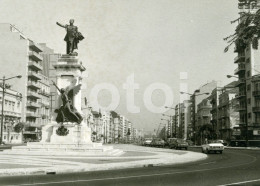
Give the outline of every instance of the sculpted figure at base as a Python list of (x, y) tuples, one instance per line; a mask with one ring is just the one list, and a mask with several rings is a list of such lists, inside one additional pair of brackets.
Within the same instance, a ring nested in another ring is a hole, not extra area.
[(84, 38), (84, 36), (79, 32), (78, 31), (78, 27), (76, 26), (74, 26), (74, 20), (72, 19), (71, 18), (69, 22), (71, 24), (67, 25), (63, 25), (57, 22), (55, 23), (58, 25), (66, 29), (67, 34), (66, 35), (64, 39), (64, 42), (65, 40), (67, 45), (66, 49), (66, 53), (72, 55), (75, 49), (78, 49), (78, 45), (79, 41), (83, 40)]
[(57, 109), (54, 111), (58, 114), (56, 120), (57, 123), (71, 122), (75, 122), (79, 124), (81, 123), (83, 119), (81, 115), (76, 109), (73, 105), (72, 102), (74, 94), (77, 94), (80, 89), (80, 86), (82, 85), (78, 85), (72, 88), (68, 87), (67, 90), (63, 89), (64, 88), (59, 89), (55, 83), (53, 81), (54, 86), (57, 88), (61, 95), (62, 104), (59, 109)]

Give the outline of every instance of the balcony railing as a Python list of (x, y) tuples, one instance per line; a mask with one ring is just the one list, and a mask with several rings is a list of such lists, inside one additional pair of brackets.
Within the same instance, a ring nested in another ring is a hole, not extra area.
[(32, 97), (38, 99), (40, 98), (39, 94), (36, 92), (28, 91), (27, 93), (27, 97)]
[(253, 96), (260, 96), (260, 91), (253, 91)]
[(260, 106), (257, 106), (252, 108), (253, 112), (260, 112)]
[(29, 61), (28, 64), (29, 67), (35, 69), (33, 70), (41, 71), (43, 68), (40, 64), (33, 61)]
[(260, 122), (256, 122), (251, 124), (253, 125), (251, 126), (256, 127), (260, 127)]
[(235, 109), (237, 111), (245, 111), (246, 109), (246, 107), (244, 106), (240, 106)]
[(45, 95), (45, 96), (49, 97), (50, 95), (51, 94), (47, 92), (42, 90), (39, 90), (39, 94)]
[(43, 59), (43, 57), (39, 54), (38, 53), (33, 51), (29, 51), (29, 57), (35, 61), (42, 61)]
[(243, 84), (245, 84), (245, 80), (238, 80), (236, 85), (237, 87)]
[(245, 64), (239, 64), (238, 68), (236, 70), (235, 68), (234, 74), (239, 74), (241, 72), (245, 71)]
[(246, 97), (245, 92), (238, 92), (240, 93), (236, 95), (236, 98), (239, 98), (237, 99), (241, 98), (245, 97), (245, 95)]
[(35, 102), (27, 102), (27, 107), (38, 108), (40, 107), (39, 103)]
[(38, 73), (31, 71), (29, 73), (28, 71), (28, 76), (33, 79), (37, 80), (41, 80), (41, 75)]
[(37, 44), (32, 41), (30, 41), (29, 44), (30, 48), (35, 51), (38, 52), (42, 52), (43, 50), (41, 46)]
[(33, 82), (28, 82), (28, 85), (26, 86), (36, 89), (40, 89), (41, 87), (39, 83)]
[(245, 62), (245, 54), (243, 53), (241, 54), (240, 54), (234, 58), (234, 63), (243, 62)]
[(40, 116), (36, 113), (31, 112), (27, 112), (26, 115), (26, 117), (34, 118), (38, 118)]

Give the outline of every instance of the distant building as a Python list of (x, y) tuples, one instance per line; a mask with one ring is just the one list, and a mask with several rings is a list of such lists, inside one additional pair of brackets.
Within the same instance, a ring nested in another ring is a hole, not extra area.
[[(3, 141), (7, 143), (21, 143), (22, 141), (22, 133), (16, 133), (14, 130), (14, 126), (20, 122), (21, 121), (22, 109), (22, 102), (21, 104), (22, 99), (22, 95), (16, 91), (10, 89), (6, 89), (5, 93), (4, 108), (4, 117), (3, 136)], [(2, 97), (3, 93), (1, 88), (0, 90), (0, 114), (2, 111), (2, 101), (3, 103)], [(0, 133), (1, 131), (1, 126), (0, 128)], [(0, 115), (0, 119), (1, 121), (1, 117)]]
[(209, 99), (207, 98), (203, 99), (198, 105), (197, 118), (197, 130), (204, 125), (211, 125), (211, 114), (210, 112), (212, 108), (212, 106)]
[(48, 78), (49, 84), (50, 89), (49, 92), (50, 112), (50, 117), (53, 121), (54, 120), (53, 115), (55, 109), (57, 109), (56, 106), (56, 100), (55, 95), (57, 94), (57, 90), (54, 86), (52, 82), (53, 80), (56, 84), (56, 70), (53, 65), (57, 64), (58, 60), (61, 55), (62, 54), (56, 53), (55, 53), (53, 49), (49, 48), (45, 43), (40, 43), (39, 45), (41, 46), (42, 50), (41, 55), (43, 59), (40, 63), (42, 65), (43, 69), (41, 72), (44, 76)]
[(218, 83), (217, 81), (212, 81), (203, 85), (198, 89), (194, 91), (193, 95), (190, 96), (190, 104), (191, 102), (190, 110), (190, 122), (192, 126), (192, 133), (189, 134), (192, 139), (194, 140), (196, 134), (197, 124), (197, 112), (198, 108), (197, 108), (199, 103), (201, 103), (201, 101), (209, 96), (209, 95), (205, 94), (207, 93), (209, 94), (217, 87)]
[(212, 106), (212, 108), (210, 112), (212, 116), (211, 122), (213, 131), (215, 131), (216, 136), (214, 137), (218, 138), (219, 132), (219, 117), (218, 119), (219, 114), (218, 110), (219, 102), (219, 95), (222, 93), (223, 87), (217, 87), (211, 92), (211, 96), (210, 94), (209, 98), (211, 102), (210, 102)]

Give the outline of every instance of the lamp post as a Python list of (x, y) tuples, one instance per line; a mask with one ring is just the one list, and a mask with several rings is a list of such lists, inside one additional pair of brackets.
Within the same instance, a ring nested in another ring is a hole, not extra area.
[(8, 78), (4, 78), (6, 77), (4, 75), (2, 79), (1, 78), (0, 80), (2, 80), (2, 92), (3, 90), (2, 95), (2, 105), (1, 120), (1, 132), (0, 145), (4, 144), (3, 143), (3, 130), (4, 114), (4, 106), (5, 90), (6, 89), (5, 85), (6, 87), (5, 83), (6, 81), (14, 78), (20, 78), (23, 76), (19, 75), (17, 76), (12, 77)]
[(201, 91), (199, 90), (195, 90), (193, 94), (185, 92), (180, 92), (181, 94), (185, 94), (189, 95), (193, 97), (193, 106), (194, 104), (193, 113), (193, 127), (194, 141), (195, 146), (196, 144), (196, 121), (195, 123), (196, 117), (196, 97), (202, 95), (207, 95), (211, 94), (207, 92), (205, 93), (195, 94)]

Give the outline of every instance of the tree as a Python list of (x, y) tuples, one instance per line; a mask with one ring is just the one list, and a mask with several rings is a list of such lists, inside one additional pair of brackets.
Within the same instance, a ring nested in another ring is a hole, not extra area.
[(16, 133), (20, 133), (23, 129), (25, 125), (24, 123), (20, 122), (14, 126), (14, 130)]
[(227, 41), (228, 45), (223, 52), (227, 52), (230, 46), (234, 43), (236, 48), (236, 51), (240, 52), (244, 51), (244, 50), (249, 43), (252, 43), (252, 45), (254, 49), (258, 49), (258, 40), (260, 37), (260, 10), (259, 10), (255, 13), (245, 12), (241, 14), (240, 18), (237, 19), (233, 21), (231, 21), (231, 24), (236, 22), (240, 22), (236, 28), (235, 33), (223, 39)]

